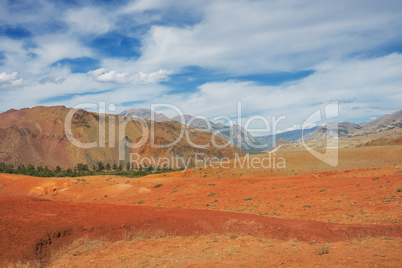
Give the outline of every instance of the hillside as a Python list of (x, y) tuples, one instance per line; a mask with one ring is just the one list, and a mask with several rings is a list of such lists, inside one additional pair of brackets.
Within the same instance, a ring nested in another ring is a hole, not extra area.
[(337, 124), (333, 123), (325, 125), (319, 128), (313, 132), (307, 135), (304, 140), (306, 141), (321, 140), (326, 139), (328, 133), (329, 138), (340, 137), (355, 137), (365, 135), (374, 134), (391, 130), (398, 129), (402, 129), (402, 109), (394, 113), (386, 115), (368, 122), (362, 123), (360, 125), (348, 122), (341, 122)]
[(360, 125), (365, 128), (370, 128), (375, 127), (381, 125), (388, 125), (396, 121), (398, 121), (402, 120), (402, 109), (391, 114), (388, 114), (368, 122), (362, 123)]
[(285, 144), (287, 144), (290, 142), (282, 138), (279, 138), (276, 142), (274, 146), (275, 147)]
[[(0, 115), (0, 162), (16, 164), (21, 163), (25, 164), (46, 165), (53, 168), (58, 165), (64, 168), (70, 168), (79, 163), (93, 165), (99, 161), (112, 164), (119, 162), (119, 145), (125, 145), (124, 141), (140, 144), (142, 134), (150, 133), (150, 123), (147, 128), (143, 128), (139, 122), (132, 121), (127, 124), (126, 131), (119, 136), (118, 121), (123, 118), (116, 115), (106, 115), (105, 124), (100, 124), (100, 118), (98, 114), (82, 110), (76, 112), (72, 120), (72, 133), (74, 138), (83, 143), (96, 142), (100, 145), (93, 148), (78, 148), (69, 141), (64, 130), (65, 119), (69, 109), (63, 106), (46, 107), (41, 106), (28, 109), (10, 110)], [(194, 148), (184, 136), (175, 146), (167, 148), (152, 148), (150, 134), (138, 148), (133, 149), (123, 146), (122, 153), (128, 162), (130, 153), (137, 153), (141, 155), (141, 159), (149, 157), (181, 157), (190, 163), (194, 162), (194, 153), (200, 153), (204, 157), (233, 158), (236, 153), (243, 155), (241, 151), (230, 146), (220, 149), (210, 146), (206, 148)], [(174, 142), (179, 136), (183, 126), (176, 122), (155, 122), (155, 144), (164, 145)], [(188, 136), (193, 144), (206, 144), (211, 143), (212, 134), (208, 132), (199, 132), (187, 129)], [(99, 126), (103, 126), (101, 130), (105, 133), (102, 147), (102, 138), (98, 139), (100, 131)], [(226, 143), (221, 138), (215, 137), (218, 144)], [(183, 167), (182, 162), (176, 165), (171, 167)], [(109, 126), (114, 119), (115, 128)], [(115, 139), (108, 137), (115, 132)]]
[(339, 123), (333, 123), (325, 125), (319, 128), (313, 132), (305, 136), (304, 140), (306, 141), (317, 140), (322, 140), (327, 138), (344, 137), (355, 133), (361, 129), (363, 128), (359, 125), (353, 123), (347, 122), (341, 122)]

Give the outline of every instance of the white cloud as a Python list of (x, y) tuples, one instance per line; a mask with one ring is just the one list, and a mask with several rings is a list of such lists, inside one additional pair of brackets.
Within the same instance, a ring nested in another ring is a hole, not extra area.
[(110, 71), (106, 71), (108, 70), (104, 68), (99, 68), (99, 69), (91, 71), (90, 70), (87, 74), (95, 79), (96, 81), (101, 82), (109, 82), (121, 84), (124, 84), (128, 82), (128, 74), (126, 73), (118, 73), (114, 70)]
[(100, 34), (105, 33), (112, 29), (113, 25), (109, 18), (108, 14), (94, 7), (85, 7), (78, 10), (73, 9), (66, 11), (66, 20), (70, 25), (71, 31), (89, 34)]
[(10, 74), (3, 72), (1, 73), (0, 74), (0, 89), (3, 89), (11, 87), (16, 87), (22, 85), (23, 81), (22, 78), (17, 79), (18, 72), (14, 72)]
[[(16, 87), (11, 90), (1, 92), (1, 98), (2, 110), (5, 110), (13, 108), (17, 109), (25, 107), (31, 107), (39, 105), (61, 105), (72, 106), (77, 105), (67, 96), (74, 95), (80, 95), (84, 93), (91, 93), (102, 92), (110, 89), (110, 86), (96, 82), (85, 74), (70, 74), (67, 69), (61, 70), (56, 69), (52, 71), (51, 76), (62, 77), (62, 76), (66, 78), (62, 83), (46, 83), (32, 82), (28, 83), (22, 87)], [(98, 100), (88, 98), (88, 94), (85, 99), (81, 99), (82, 102), (95, 102)], [(57, 100), (62, 99), (63, 101)]]
[(153, 9), (158, 9), (164, 7), (168, 5), (168, 1), (160, 0), (137, 0), (139, 1), (134, 1), (130, 3), (121, 10), (121, 12), (127, 13), (136, 12), (141, 12)]
[(46, 76), (42, 78), (41, 78), (38, 83), (41, 84), (51, 83), (55, 84), (59, 84), (63, 83), (66, 79), (64, 77), (52, 76)]
[[(43, 100), (59, 96), (74, 95), (61, 103), (67, 106), (74, 106), (80, 103), (104, 101), (116, 104), (116, 112), (135, 106), (129, 102), (136, 102), (135, 107), (148, 107), (152, 103), (165, 103), (176, 104), (185, 114), (202, 115), (210, 118), (221, 115), (227, 115), (233, 119), (237, 119), (237, 104), (241, 100), (242, 109), (243, 125), (246, 118), (253, 115), (263, 115), (271, 122), (271, 116), (287, 116), (286, 120), (281, 121), (278, 126), (278, 130), (286, 130), (297, 129), (309, 115), (324, 105), (335, 99), (354, 100), (340, 103), (340, 120), (345, 121), (361, 118), (367, 118), (375, 114), (385, 114), (399, 109), (402, 98), (400, 87), (402, 83), (402, 54), (392, 54), (384, 57), (369, 59), (358, 59), (335, 62), (331, 62), (318, 66), (316, 73), (301, 80), (291, 82), (277, 86), (264, 86), (251, 81), (241, 81), (231, 80), (219, 82), (209, 82), (200, 86), (198, 91), (179, 94), (168, 94), (171, 88), (154, 83), (131, 83), (132, 79), (117, 89), (115, 84), (104, 83), (98, 82), (96, 78), (103, 76), (103, 80), (116, 81), (116, 75), (123, 74), (100, 68), (87, 74), (71, 74), (65, 69), (55, 69), (48, 75), (56, 79), (63, 77), (67, 79), (60, 84), (48, 83), (31, 84), (11, 91), (2, 92), (2, 109), (17, 108), (38, 105)], [(5, 73), (0, 76), (5, 81), (18, 80), (16, 74)], [(47, 101), (45, 105), (52, 105), (61, 104), (57, 100)], [(124, 79), (130, 79), (134, 76), (125, 75)], [(164, 72), (157, 72), (160, 78)], [(353, 107), (362, 107), (357, 110)], [(151, 79), (145, 81), (156, 81)], [(87, 95), (82, 93), (92, 93)]]
[(398, 42), (398, 37), (401, 33), (402, 23), (400, 19), (400, 7), (393, 3), (396, 9), (392, 10), (386, 5), (379, 5), (373, 2), (368, 2), (362, 11), (361, 3), (350, 1), (315, 1), (288, 1), (284, 3), (276, 1), (215, 1), (201, 9), (204, 13), (203, 21), (195, 25), (187, 27), (167, 26), (154, 26), (143, 40), (142, 55), (136, 64), (145, 70), (158, 68), (171, 69), (179, 69), (185, 66), (194, 65), (221, 70), (234, 74), (240, 74), (259, 73), (277, 71), (290, 71), (313, 68), (316, 64), (329, 59), (340, 59), (352, 53), (366, 51), (391, 42)]
[[(112, 101), (117, 104), (124, 102), (141, 102), (140, 106), (146, 106), (153, 102), (178, 104), (186, 113), (213, 116), (223, 114), (236, 117), (237, 101), (242, 101), (244, 116), (259, 114), (269, 117), (273, 115), (289, 115), (281, 129), (291, 129), (317, 108), (333, 99), (340, 99), (342, 120), (366, 118), (373, 114), (378, 115), (399, 109), (402, 100), (401, 83), (401, 53), (371, 58), (364, 56), (386, 54), (382, 47), (391, 47), (400, 42), (402, 33), (401, 6), (399, 1), (388, 1), (384, 4), (377, 1), (318, 1), (303, 0), (275, 1), (222, 0), (207, 1), (201, 6), (198, 1), (172, 1), (148, 0), (133, 1), (121, 8), (110, 5), (101, 5), (70, 9), (58, 8), (58, 4), (43, 0), (36, 4), (29, 4), (35, 9), (18, 12), (10, 11), (5, 2), (0, 2), (0, 18), (11, 25), (21, 25), (33, 34), (29, 41), (0, 37), (0, 50), (4, 56), (0, 66), (2, 76), (1, 89), (13, 86), (13, 90), (1, 90), (1, 107), (16, 108), (41, 104), (41, 101), (51, 99), (44, 104), (63, 104), (73, 106), (78, 102), (105, 100)], [(100, 55), (88, 44), (93, 37), (113, 30), (140, 39), (142, 55), (134, 59), (125, 59)], [(206, 82), (196, 90), (179, 94), (168, 91), (173, 89), (157, 84), (173, 73), (178, 74), (186, 66), (200, 66), (215, 74), (222, 74), (218, 82), (213, 80)], [(277, 86), (265, 86), (253, 81), (228, 80), (224, 77), (284, 71), (299, 71), (308, 69), (315, 71), (312, 76)], [(96, 57), (104, 68), (91, 71), (86, 74), (72, 74), (66, 66), (51, 65), (63, 58)], [(170, 16), (182, 16), (177, 21)]]
[(66, 58), (71, 58), (71, 59), (83, 57), (90, 57), (93, 55), (92, 50), (84, 46), (77, 40), (71, 38), (67, 35), (47, 35), (45, 36), (37, 37), (35, 41), (38, 45), (38, 47), (31, 50), (34, 53), (39, 57), (36, 61), (40, 62), (40, 64), (46, 66), (53, 63)]
[(139, 83), (144, 84), (153, 84), (168, 78), (168, 75), (173, 72), (165, 70), (160, 70), (156, 72), (148, 73), (140, 72), (131, 76), (126, 73), (118, 73), (114, 70), (110, 71), (104, 68), (98, 68), (100, 69), (89, 71), (87, 74), (92, 77), (99, 82), (109, 82), (121, 84), (125, 84), (131, 82), (135, 84)]
[(160, 71), (149, 73), (139, 72), (138, 74), (134, 74), (131, 78), (132, 79), (134, 83), (146, 83), (144, 84), (156, 83), (160, 81), (164, 80), (168, 78), (168, 75), (172, 73), (172, 71), (162, 70), (163, 69), (159, 70)]
[(301, 126), (299, 125), (294, 125), (290, 127), (283, 130), (279, 130), (276, 132), (277, 134), (290, 131), (297, 130), (301, 129)]
[(401, 109), (402, 93), (400, 89), (402, 82), (402, 54), (394, 54), (371, 59), (356, 59), (327, 64), (323, 67), (317, 67), (316, 73), (304, 79), (276, 86), (264, 86), (257, 83), (231, 80), (222, 82), (212, 82), (206, 83), (199, 87), (199, 91), (180, 95), (167, 95), (153, 101), (177, 104), (186, 113), (204, 115), (210, 118), (217, 115), (226, 115), (233, 118), (237, 118), (237, 103), (241, 100), (242, 110), (242, 117), (256, 115), (262, 115), (269, 119), (273, 116), (284, 116), (288, 118), (280, 123), (280, 129), (290, 129), (302, 124), (309, 115), (335, 99), (354, 100), (353, 102), (339, 102), (339, 120), (344, 121), (367, 118), (373, 114), (389, 113)]

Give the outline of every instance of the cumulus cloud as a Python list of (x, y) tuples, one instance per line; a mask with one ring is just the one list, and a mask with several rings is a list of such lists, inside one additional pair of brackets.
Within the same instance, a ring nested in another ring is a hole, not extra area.
[(23, 79), (21, 78), (17, 79), (18, 72), (14, 72), (9, 74), (5, 72), (1, 72), (0, 75), (0, 88), (5, 89), (5, 88), (21, 86), (23, 83)]
[(276, 132), (277, 134), (290, 131), (297, 130), (301, 129), (301, 126), (299, 125), (294, 125), (290, 127), (283, 130), (277, 130)]
[(143, 40), (143, 54), (137, 64), (145, 67), (150, 65), (165, 68), (172, 65), (178, 68), (195, 65), (224, 71), (237, 74), (246, 74), (256, 72), (289, 71), (314, 68), (318, 64), (329, 59), (341, 59), (346, 55), (357, 52), (369, 51), (390, 42), (398, 42), (397, 36), (401, 35), (402, 22), (399, 18), (401, 7), (396, 1), (392, 1), (387, 5), (380, 5), (372, 1), (365, 3), (364, 12), (361, 12), (361, 3), (354, 1), (296, 1), (285, 2), (271, 1), (248, 1), (244, 0), (235, 2), (221, 1), (215, 1), (203, 7), (203, 20), (195, 25), (186, 27), (159, 25), (152, 27)]
[(163, 69), (159, 70), (160, 71), (149, 73), (139, 72), (138, 74), (134, 74), (131, 78), (134, 83), (143, 83), (147, 84), (152, 83), (156, 83), (160, 81), (164, 80), (168, 78), (168, 75), (172, 73), (172, 71), (162, 70)]
[(85, 7), (78, 10), (73, 9), (67, 11), (66, 16), (66, 20), (71, 26), (71, 30), (80, 32), (88, 34), (89, 33), (99, 34), (107, 32), (112, 29), (112, 24), (107, 13), (100, 10), (94, 7)]
[(109, 82), (113, 83), (124, 84), (128, 82), (129, 81), (127, 73), (118, 73), (114, 70), (110, 71), (104, 68), (98, 68), (100, 69), (93, 70), (88, 72), (87, 74), (95, 79), (96, 81), (101, 82)]
[(125, 84), (129, 82), (136, 84), (140, 83), (143, 84), (152, 84), (168, 78), (168, 75), (173, 72), (165, 70), (160, 70), (156, 72), (148, 73), (140, 72), (136, 74), (130, 76), (126, 73), (119, 73), (114, 70), (110, 71), (104, 68), (98, 68), (100, 69), (89, 71), (87, 74), (92, 77), (99, 82), (108, 82), (121, 84)]
[[(173, 103), (177, 105), (186, 113), (204, 115), (210, 118), (217, 115), (226, 115), (233, 118), (238, 116), (237, 102), (241, 101), (242, 113), (243, 117), (250, 115), (262, 115), (269, 119), (273, 116), (285, 116), (286, 118), (280, 125), (282, 130), (291, 129), (298, 125), (302, 125), (305, 119), (312, 113), (323, 106), (335, 100), (354, 100), (353, 105), (348, 101), (339, 101), (339, 120), (346, 121), (358, 118), (367, 118), (374, 114), (384, 114), (401, 109), (400, 104), (402, 97), (400, 86), (402, 82), (402, 54), (395, 53), (383, 57), (368, 59), (355, 59), (334, 63), (324, 64), (313, 74), (303, 79), (275, 86), (266, 86), (250, 81), (241, 81), (231, 80), (219, 82), (207, 82), (200, 86), (198, 91), (179, 95), (169, 95), (155, 101)], [(353, 109), (354, 106), (359, 106), (363, 109)]]
[(30, 52), (35, 54), (34, 62), (35, 62), (41, 65), (40, 67), (45, 68), (49, 65), (54, 63), (60, 60), (67, 58), (71, 59), (83, 57), (91, 57), (93, 54), (90, 48), (83, 46), (79, 41), (69, 37), (69, 35), (55, 34), (57, 35), (48, 35), (37, 37), (36, 36), (35, 40), (38, 45), (36, 48), (32, 48)]

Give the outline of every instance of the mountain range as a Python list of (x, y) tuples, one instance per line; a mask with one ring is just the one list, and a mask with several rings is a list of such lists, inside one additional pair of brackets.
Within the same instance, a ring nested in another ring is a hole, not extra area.
[[(137, 117), (146, 120), (151, 120), (152, 118), (157, 122), (175, 121), (180, 123), (183, 123), (190, 127), (202, 130), (207, 131), (225, 140), (230, 144), (244, 151), (261, 151), (266, 148), (262, 148), (261, 143), (250, 134), (247, 130), (240, 126), (236, 124), (229, 126), (227, 126), (219, 122), (215, 123), (207, 119), (195, 117), (191, 115), (176, 116), (172, 118), (168, 118), (167, 116), (162, 113), (156, 113), (149, 109), (142, 108), (138, 109), (133, 108), (122, 112), (118, 115), (122, 116)], [(182, 116), (183, 118), (184, 122), (182, 122)]]
[[(69, 141), (71, 137), (65, 133), (65, 123), (67, 115), (71, 109), (63, 106), (57, 106), (49, 107), (40, 106), (16, 110), (12, 109), (0, 114), (0, 163), (46, 165), (53, 168), (58, 165), (64, 168), (72, 168), (78, 163), (93, 165), (100, 161), (111, 164), (129, 160), (130, 153), (137, 153), (142, 159), (156, 157), (180, 157), (194, 165), (194, 154), (199, 153), (205, 157), (232, 158), (236, 155), (243, 156), (245, 151), (254, 150), (247, 142), (260, 145), (266, 143), (266, 148), (294, 141), (300, 141), (302, 137), (302, 130), (296, 130), (280, 133), (272, 140), (272, 135), (254, 138), (247, 130), (237, 125), (228, 126), (188, 115), (184, 116), (185, 130), (190, 140), (183, 138), (173, 145), (166, 148), (155, 148), (151, 143), (150, 134), (143, 140), (144, 132), (151, 133), (150, 124), (144, 128), (140, 123), (127, 117), (136, 116), (148, 120), (154, 118), (154, 142), (159, 146), (173, 143), (180, 136), (183, 126), (176, 117), (170, 119), (166, 115), (156, 113), (152, 115), (148, 109), (130, 109), (118, 115), (106, 115), (103, 120), (99, 114), (80, 109), (75, 110), (71, 123), (71, 136), (83, 143), (98, 142), (98, 146), (91, 148), (78, 148)], [(394, 113), (380, 117), (374, 120), (359, 124), (343, 122), (308, 129), (303, 132), (305, 141), (318, 140), (328, 137), (352, 137), (382, 132), (391, 130), (396, 133), (400, 133), (402, 126), (402, 109)], [(119, 135), (119, 128), (116, 122), (127, 120), (124, 135)], [(144, 142), (135, 148), (127, 148), (126, 143), (138, 144), (140, 140)], [(228, 141), (232, 145), (217, 147), (210, 144), (213, 139), (220, 145), (227, 145)], [(209, 144), (204, 148), (197, 146)], [(120, 160), (123, 154), (126, 160)], [(229, 137), (233, 132), (233, 139)], [(99, 137), (102, 132), (104, 137)]]
[(300, 142), (303, 137), (305, 141), (320, 140), (327, 138), (332, 138), (336, 136), (343, 137), (369, 134), (383, 131), (397, 127), (401, 128), (400, 123), (402, 119), (402, 110), (378, 118), (364, 123), (358, 124), (348, 122), (332, 123), (320, 127), (318, 126), (308, 129), (287, 131), (273, 135), (259, 136), (255, 137), (242, 127), (236, 124), (231, 126), (227, 126), (221, 123), (215, 123), (207, 119), (192, 116), (187, 114), (183, 116), (183, 120), (180, 116), (170, 118), (162, 113), (156, 113), (148, 109), (141, 108), (137, 109), (133, 108), (122, 112), (118, 115), (136, 117), (147, 120), (153, 119), (158, 122), (174, 121), (185, 124), (191, 127), (209, 132), (225, 140), (234, 146), (246, 152), (253, 151), (262, 151), (267, 149), (276, 145), (277, 140), (281, 139), (292, 142)]
[(352, 137), (359, 136), (381, 132), (394, 129), (402, 129), (402, 109), (391, 114), (388, 114), (373, 120), (359, 124), (352, 123), (348, 122), (344, 122), (327, 124), (304, 136), (304, 141), (321, 140), (327, 138), (327, 137), (332, 138), (337, 136), (340, 137)]
[[(187, 128), (189, 140), (185, 138), (180, 139), (175, 145), (165, 148), (156, 148), (151, 145), (151, 135), (146, 135), (146, 140), (141, 140), (145, 132), (150, 133), (150, 125), (144, 127), (137, 121), (131, 121), (126, 124), (125, 133), (119, 133), (119, 128), (117, 122), (125, 117), (114, 115), (105, 115), (104, 124), (99, 114), (80, 109), (76, 110), (72, 118), (71, 131), (71, 136), (78, 141), (84, 143), (97, 142), (97, 146), (90, 148), (80, 148), (75, 146), (69, 141), (70, 137), (66, 135), (65, 126), (66, 117), (70, 109), (63, 106), (57, 106), (49, 107), (40, 106), (32, 108), (26, 108), (18, 110), (13, 109), (0, 114), (0, 162), (15, 164), (24, 163), (22, 164), (45, 165), (53, 168), (58, 165), (64, 168), (72, 168), (79, 163), (94, 165), (99, 161), (112, 164), (120, 162), (123, 154), (126, 162), (130, 161), (130, 153), (137, 153), (142, 159), (156, 157), (177, 157), (194, 164), (194, 156), (197, 152), (204, 157), (233, 158), (236, 153), (240, 156), (245, 154), (240, 150), (230, 145), (220, 149), (210, 145), (205, 148), (194, 147), (191, 143), (196, 144), (210, 144), (212, 133)], [(165, 145), (173, 143), (180, 135), (183, 125), (173, 121), (167, 122), (155, 122), (154, 142), (158, 145)], [(124, 146), (127, 142), (138, 144), (137, 148), (130, 148)], [(223, 146), (226, 142), (216, 136), (217, 143)], [(172, 168), (184, 167), (181, 162)], [(104, 133), (103, 138), (99, 133)]]

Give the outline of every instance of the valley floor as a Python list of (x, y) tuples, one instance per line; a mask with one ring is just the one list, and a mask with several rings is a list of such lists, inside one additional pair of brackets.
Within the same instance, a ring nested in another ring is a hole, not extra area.
[[(278, 153), (278, 157), (287, 153), (289, 165), (286, 171), (270, 170), (222, 170), (211, 168), (156, 175), (133, 179), (115, 176), (96, 176), (76, 178), (41, 178), (18, 175), (0, 174), (0, 259), (7, 265), (25, 264), (63, 267), (82, 266), (89, 267), (164, 266), (251, 266), (283, 265), (292, 266), (331, 266), (400, 267), (402, 263), (402, 217), (401, 213), (402, 183), (402, 150), (400, 146), (379, 146), (341, 150), (340, 167), (326, 170), (302, 152)], [(361, 161), (355, 160), (356, 155), (361, 155)], [(381, 152), (386, 155), (380, 159)]]

